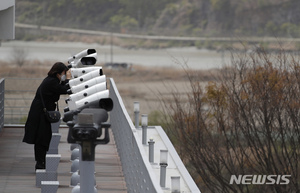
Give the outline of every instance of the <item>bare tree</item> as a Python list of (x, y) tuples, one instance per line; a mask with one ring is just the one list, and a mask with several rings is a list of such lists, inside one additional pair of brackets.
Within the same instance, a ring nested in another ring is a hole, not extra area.
[(25, 63), (28, 56), (28, 52), (25, 49), (21, 48), (14, 47), (11, 54), (12, 62), (13, 62), (19, 66), (20, 67), (22, 67)]
[[(172, 102), (162, 99), (165, 105), (165, 109), (169, 117), (167, 132), (178, 149), (183, 160), (185, 160), (201, 190), (205, 192), (300, 192), (299, 164), (300, 138), (300, 63), (293, 55), (289, 55), (283, 50), (275, 54), (267, 53), (261, 47), (254, 52), (248, 53), (232, 54), (232, 66), (223, 69), (217, 80), (207, 84), (205, 89), (202, 85), (201, 80), (187, 72), (192, 92), (183, 97), (174, 91)], [(274, 175), (275, 181), (271, 180), (269, 185), (265, 183), (259, 185), (251, 182), (247, 184), (230, 183), (231, 175)], [(291, 175), (288, 184), (279, 184), (282, 175)]]

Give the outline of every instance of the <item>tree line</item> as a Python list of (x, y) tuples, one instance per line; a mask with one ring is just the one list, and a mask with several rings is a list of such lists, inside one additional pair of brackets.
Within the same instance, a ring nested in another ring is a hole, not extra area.
[(141, 28), (149, 23), (153, 23), (153, 19), (157, 18), (162, 9), (166, 6), (166, 4), (172, 2), (169, 0), (151, 0), (153, 1), (127, 0), (54, 0), (50, 1), (30, 0), (17, 0), (17, 20), (21, 22), (36, 23), (43, 25), (65, 25), (65, 26), (82, 28), (95, 29), (106, 27), (114, 28), (129, 27)]
[(210, 0), (154, 0), (150, 1), (142, 0), (53, 0), (49, 1), (31, 0), (16, 0), (16, 21), (18, 22), (41, 25), (59, 26), (99, 30), (103, 30), (128, 33), (133, 32), (138, 33), (159, 35), (164, 34), (198, 36), (228, 36), (233, 35), (240, 36), (247, 35), (262, 36), (266, 35), (271, 36), (277, 36), (300, 37), (300, 32), (299, 14), (300, 2), (296, 0)]

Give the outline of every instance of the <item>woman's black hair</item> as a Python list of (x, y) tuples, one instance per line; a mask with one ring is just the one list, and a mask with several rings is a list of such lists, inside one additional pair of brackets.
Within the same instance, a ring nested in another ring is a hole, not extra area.
[(69, 70), (68, 68), (64, 63), (60, 62), (56, 62), (52, 67), (48, 73), (48, 76), (57, 76), (55, 75), (60, 74), (64, 71), (68, 71)]

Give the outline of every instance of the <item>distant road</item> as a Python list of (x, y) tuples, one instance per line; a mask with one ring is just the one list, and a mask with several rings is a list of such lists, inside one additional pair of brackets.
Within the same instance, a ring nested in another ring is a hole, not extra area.
[(141, 39), (156, 40), (169, 40), (190, 41), (238, 41), (259, 42), (300, 42), (300, 38), (286, 38), (264, 37), (244, 37), (238, 38), (224, 37), (189, 37), (167, 36), (157, 36), (141, 35), (131, 34), (113, 33), (101, 31), (86, 30), (67, 28), (56, 27), (44, 26), (31, 25), (29, 24), (15, 23), (15, 27), (19, 28), (36, 29), (61, 32), (67, 32), (74, 33), (91, 35), (108, 36), (113, 35), (114, 37), (125, 38)]

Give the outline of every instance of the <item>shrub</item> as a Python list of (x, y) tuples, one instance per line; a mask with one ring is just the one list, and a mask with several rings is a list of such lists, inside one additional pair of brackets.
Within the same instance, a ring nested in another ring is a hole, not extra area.
[[(177, 148), (183, 160), (190, 166), (191, 171), (202, 192), (299, 192), (299, 179), (300, 120), (300, 64), (298, 59), (282, 50), (276, 54), (268, 53), (261, 47), (250, 53), (245, 52), (237, 54), (232, 53), (232, 65), (223, 68), (220, 76), (216, 77), (218, 81), (212, 81), (204, 87), (199, 79), (186, 70), (192, 91), (184, 97), (177, 92), (173, 92), (172, 102), (164, 101), (166, 111), (170, 119), (167, 125), (167, 132)], [(229, 184), (231, 175), (291, 175), (289, 185), (254, 185), (250, 184), (246, 185)]]

